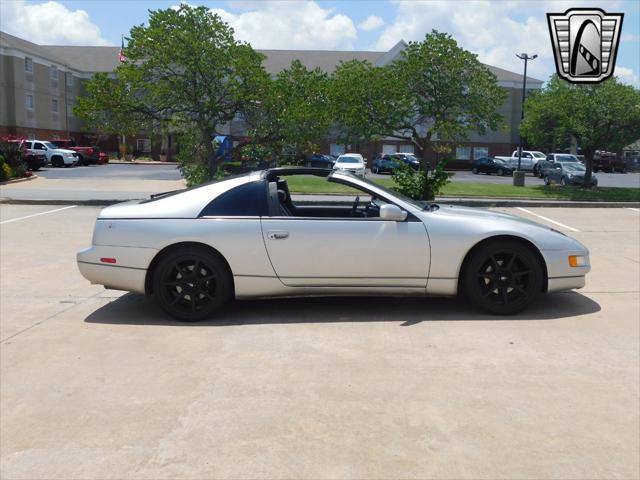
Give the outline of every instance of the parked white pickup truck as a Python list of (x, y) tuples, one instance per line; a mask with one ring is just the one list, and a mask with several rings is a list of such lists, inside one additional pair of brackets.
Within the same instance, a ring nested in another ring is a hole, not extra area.
[[(543, 152), (537, 151), (522, 150), (521, 163), (520, 170), (527, 171), (537, 174), (537, 164), (539, 160), (545, 160), (546, 156)], [(518, 151), (514, 150), (511, 157), (500, 156), (494, 157), (505, 161), (511, 168), (517, 169), (518, 165)]]
[(76, 152), (72, 150), (62, 149), (48, 141), (34, 140), (25, 140), (28, 149), (44, 152), (48, 163), (53, 167), (72, 166), (77, 165), (79, 158)]

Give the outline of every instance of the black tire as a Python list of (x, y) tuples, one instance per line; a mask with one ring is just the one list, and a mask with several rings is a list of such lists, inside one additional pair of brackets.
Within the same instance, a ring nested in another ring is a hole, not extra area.
[(565, 177), (563, 177), (565, 176), (561, 177), (560, 184), (562, 186), (566, 186), (567, 184)]
[(473, 167), (471, 171), (472, 171), (473, 174), (477, 174), (479, 173), (477, 167)]
[(153, 272), (152, 282), (153, 294), (158, 305), (166, 312), (177, 320), (188, 322), (195, 322), (209, 319), (231, 299), (233, 289), (231, 273), (223, 260), (203, 247), (183, 247), (170, 252), (160, 259)]
[(461, 284), (466, 296), (471, 303), (485, 312), (496, 315), (512, 315), (521, 311), (536, 300), (537, 296), (541, 293), (543, 284), (543, 269), (537, 256), (530, 249), (516, 241), (508, 240), (497, 240), (480, 247), (472, 253), (465, 267)]
[(497, 171), (497, 175), (500, 176), (504, 176), (504, 170), (501, 168), (500, 167)]
[(372, 169), (372, 173), (377, 174), (379, 173), (379, 171), (378, 167), (373, 167)]
[(544, 182), (547, 186), (551, 184), (550, 178), (547, 176), (544, 177)]
[(59, 156), (53, 156), (51, 159), (51, 163), (52, 167), (56, 167), (56, 168), (64, 166), (64, 160)]

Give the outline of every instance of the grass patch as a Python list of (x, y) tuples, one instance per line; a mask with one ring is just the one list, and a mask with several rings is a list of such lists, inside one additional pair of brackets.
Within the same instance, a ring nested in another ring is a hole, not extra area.
[[(512, 185), (483, 183), (452, 182), (445, 186), (442, 193), (443, 196), (479, 197), (498, 198), (539, 199), (582, 201), (613, 201), (640, 202), (640, 188), (597, 187), (592, 189), (583, 189), (579, 187), (563, 187), (558, 185), (548, 186), (534, 186), (516, 187)], [(289, 176), (287, 180), (291, 192), (299, 194), (361, 194), (358, 190), (333, 182), (329, 182), (324, 178), (312, 176)], [(393, 188), (393, 183), (391, 178), (373, 180), (386, 187)]]

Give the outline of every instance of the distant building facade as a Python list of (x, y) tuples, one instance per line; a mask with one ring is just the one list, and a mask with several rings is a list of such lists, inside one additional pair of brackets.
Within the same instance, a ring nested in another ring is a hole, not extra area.
[[(117, 138), (97, 138), (73, 113), (73, 107), (78, 97), (85, 94), (83, 82), (99, 72), (114, 72), (119, 63), (119, 47), (67, 46), (41, 46), (0, 31), (0, 136), (11, 135), (43, 139), (58, 137), (73, 137), (79, 142), (97, 143), (108, 150), (117, 150)], [(504, 118), (505, 128), (482, 135), (472, 132), (468, 141), (452, 145), (451, 156), (462, 162), (489, 155), (508, 155), (517, 148), (522, 96), (523, 75), (486, 65), (498, 78), (498, 84), (507, 90), (508, 96), (499, 110)], [(288, 67), (293, 60), (298, 60), (308, 68), (319, 68), (330, 74), (341, 61), (366, 60), (375, 65), (384, 65), (397, 59), (406, 44), (400, 42), (387, 52), (280, 50), (257, 50), (266, 56), (264, 64), (266, 70), (273, 75)], [(339, 154), (348, 151), (359, 152), (370, 159), (377, 153), (412, 152), (413, 144), (389, 138), (358, 145), (340, 145), (329, 140), (321, 141), (322, 153)], [(160, 147), (159, 142), (140, 134), (133, 139), (135, 148), (145, 154), (158, 155)], [(527, 77), (527, 89), (541, 89), (543, 81)], [(231, 124), (228, 133), (234, 137), (243, 136), (241, 125)]]

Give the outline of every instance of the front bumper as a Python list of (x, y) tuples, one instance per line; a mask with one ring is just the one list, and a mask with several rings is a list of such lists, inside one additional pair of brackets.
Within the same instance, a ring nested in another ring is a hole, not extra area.
[[(583, 288), (586, 283), (586, 276), (591, 270), (590, 263), (589, 252), (578, 248), (574, 250), (541, 251), (546, 263), (548, 277), (547, 292), (557, 292)], [(584, 256), (586, 261), (585, 266), (577, 267), (570, 267), (568, 259), (572, 255)]]

